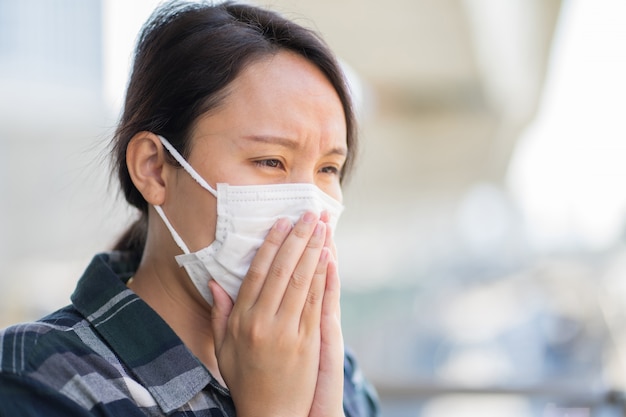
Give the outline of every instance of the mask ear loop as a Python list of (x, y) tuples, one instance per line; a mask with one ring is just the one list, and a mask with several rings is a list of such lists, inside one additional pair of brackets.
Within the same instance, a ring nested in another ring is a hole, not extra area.
[(216, 197), (217, 197), (217, 193), (193, 168), (180, 154), (163, 136), (157, 135), (163, 145), (176, 160), (185, 170), (197, 183)]
[[(217, 193), (191, 166), (169, 142), (164, 137), (157, 135), (162, 144), (183, 168), (198, 184), (216, 197), (217, 197)], [(190, 251), (167, 218), (161, 206), (156, 205), (153, 206), (163, 221), (170, 232), (175, 242), (185, 254), (189, 254)]]
[(161, 206), (157, 205), (153, 206), (163, 221), (170, 232), (172, 237), (175, 242), (179, 247), (185, 254), (189, 254), (190, 252), (188, 248), (176, 231), (167, 218)]

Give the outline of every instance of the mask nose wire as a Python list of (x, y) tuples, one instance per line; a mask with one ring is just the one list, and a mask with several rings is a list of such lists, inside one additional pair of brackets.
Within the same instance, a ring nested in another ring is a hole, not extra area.
[(202, 187), (208, 191), (216, 197), (217, 197), (217, 191), (210, 186), (180, 154), (163, 136), (157, 135), (163, 145), (176, 160), (195, 181)]

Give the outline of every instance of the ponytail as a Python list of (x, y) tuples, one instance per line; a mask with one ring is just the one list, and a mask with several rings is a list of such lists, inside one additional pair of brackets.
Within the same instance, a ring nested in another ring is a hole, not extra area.
[(142, 213), (136, 221), (128, 227), (126, 231), (121, 235), (113, 246), (113, 250), (118, 251), (130, 252), (133, 257), (141, 258), (146, 244), (148, 227), (147, 214)]

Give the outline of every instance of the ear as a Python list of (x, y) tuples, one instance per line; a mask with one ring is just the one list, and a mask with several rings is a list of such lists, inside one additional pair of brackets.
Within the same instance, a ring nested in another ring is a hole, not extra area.
[(142, 195), (148, 204), (153, 205), (161, 205), (165, 202), (166, 188), (166, 183), (164, 174), (165, 158), (165, 151), (158, 137), (154, 133), (142, 131), (134, 135), (127, 146), (126, 161), (130, 177), (133, 183), (137, 189)]

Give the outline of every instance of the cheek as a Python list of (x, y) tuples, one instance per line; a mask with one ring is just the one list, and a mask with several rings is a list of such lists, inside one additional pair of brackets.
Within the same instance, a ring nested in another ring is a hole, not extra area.
[(186, 243), (190, 250), (195, 251), (207, 246), (213, 241), (215, 236), (216, 216), (216, 199), (207, 191), (203, 189), (191, 179), (185, 179), (179, 183), (175, 190), (172, 192), (167, 211), (173, 218), (171, 220), (181, 237)]
[(327, 194), (332, 197), (336, 200), (342, 203), (343, 203), (343, 195), (341, 185), (338, 183), (334, 183), (330, 184), (326, 184), (318, 185), (319, 188)]

